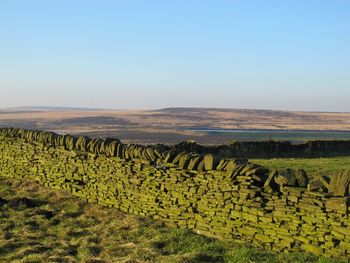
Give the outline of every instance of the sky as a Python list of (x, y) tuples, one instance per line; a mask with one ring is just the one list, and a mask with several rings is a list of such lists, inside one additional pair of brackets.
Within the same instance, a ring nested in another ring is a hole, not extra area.
[(170, 107), (205, 107), (327, 111), (350, 111), (350, 0), (263, 0), (163, 0), (159, 1), (57, 0), (0, 0), (0, 107), (27, 106), (59, 106), (127, 109), (152, 109)]

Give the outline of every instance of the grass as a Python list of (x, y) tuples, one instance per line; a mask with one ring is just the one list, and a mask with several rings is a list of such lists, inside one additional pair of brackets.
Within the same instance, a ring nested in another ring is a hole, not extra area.
[(303, 169), (312, 177), (319, 175), (323, 175), (330, 176), (335, 173), (341, 172), (350, 168), (350, 156), (345, 156), (343, 157), (316, 158), (309, 158), (311, 159), (303, 158), (286, 158), (264, 159), (250, 159), (251, 163), (256, 163), (262, 165), (271, 169), (288, 168), (299, 169)]
[(198, 235), (189, 231), (165, 227), (161, 222), (125, 214), (97, 204), (91, 204), (75, 197), (65, 191), (47, 189), (32, 181), (22, 181), (0, 177), (0, 262), (88, 262), (92, 263), (105, 262), (123, 262), (127, 263), (138, 262), (240, 262), (292, 262), (339, 262), (302, 253), (292, 253), (288, 254), (259, 250), (248, 245), (230, 241), (222, 241)]

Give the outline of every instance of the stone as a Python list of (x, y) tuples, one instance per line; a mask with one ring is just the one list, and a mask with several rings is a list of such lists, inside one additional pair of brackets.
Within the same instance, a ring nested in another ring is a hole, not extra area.
[(309, 181), (306, 171), (302, 169), (298, 169), (295, 175), (297, 182), (300, 188), (301, 187), (307, 187), (307, 185)]
[(203, 159), (204, 163), (204, 167), (207, 171), (216, 169), (217, 164), (218, 166), (218, 162), (217, 158), (213, 157), (215, 156), (211, 154), (206, 154)]
[(275, 177), (278, 175), (278, 171), (276, 170), (272, 172), (271, 172), (268, 177), (263, 186), (266, 192), (273, 192), (277, 190), (278, 189), (278, 185), (275, 181)]
[(255, 237), (256, 239), (264, 243), (272, 243), (274, 241), (271, 237), (261, 234), (256, 234)]
[(310, 180), (307, 186), (308, 191), (313, 191), (327, 193), (329, 189), (328, 190), (327, 185), (324, 184), (325, 180), (323, 179), (321, 179), (321, 175)]
[(296, 178), (294, 171), (291, 169), (282, 169), (278, 170), (278, 175), (275, 175), (275, 182), (280, 186), (296, 186), (297, 179)]
[(326, 200), (325, 204), (326, 208), (332, 211), (335, 211), (343, 214), (347, 213), (347, 210), (350, 203), (350, 197), (334, 197)]
[(335, 196), (344, 196), (349, 195), (350, 174), (350, 170), (348, 170), (334, 175), (333, 174), (330, 180), (329, 189), (330, 193)]
[(310, 244), (302, 244), (301, 247), (304, 251), (311, 253), (317, 256), (319, 256), (323, 255), (323, 249), (321, 247)]
[(188, 168), (190, 170), (197, 170), (199, 164), (202, 159), (203, 158), (199, 155), (195, 156), (192, 156), (189, 163)]

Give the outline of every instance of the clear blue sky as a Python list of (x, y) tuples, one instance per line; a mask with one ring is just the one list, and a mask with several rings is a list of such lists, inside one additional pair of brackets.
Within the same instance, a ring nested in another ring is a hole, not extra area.
[(346, 0), (292, 0), (288, 1), (232, 0), (137, 1), (40, 0), (0, 0), (0, 107), (31, 105), (118, 108), (155, 108), (179, 106), (338, 111), (350, 111), (350, 1)]

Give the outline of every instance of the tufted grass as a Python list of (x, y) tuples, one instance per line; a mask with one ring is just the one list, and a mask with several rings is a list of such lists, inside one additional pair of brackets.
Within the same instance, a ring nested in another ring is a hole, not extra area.
[(47, 189), (32, 181), (21, 181), (0, 177), (0, 231), (0, 262), (88, 262), (92, 263), (105, 262), (122, 262), (126, 263), (139, 262), (199, 262), (240, 262), (244, 263), (261, 262), (277, 263), (282, 262), (306, 262), (333, 263), (338, 261), (317, 257), (302, 253), (292, 253), (288, 254), (264, 251), (247, 245), (231, 241), (222, 241), (194, 234), (189, 231), (165, 227), (161, 222), (122, 213), (110, 208), (95, 204), (91, 204), (75, 197), (68, 192)]

